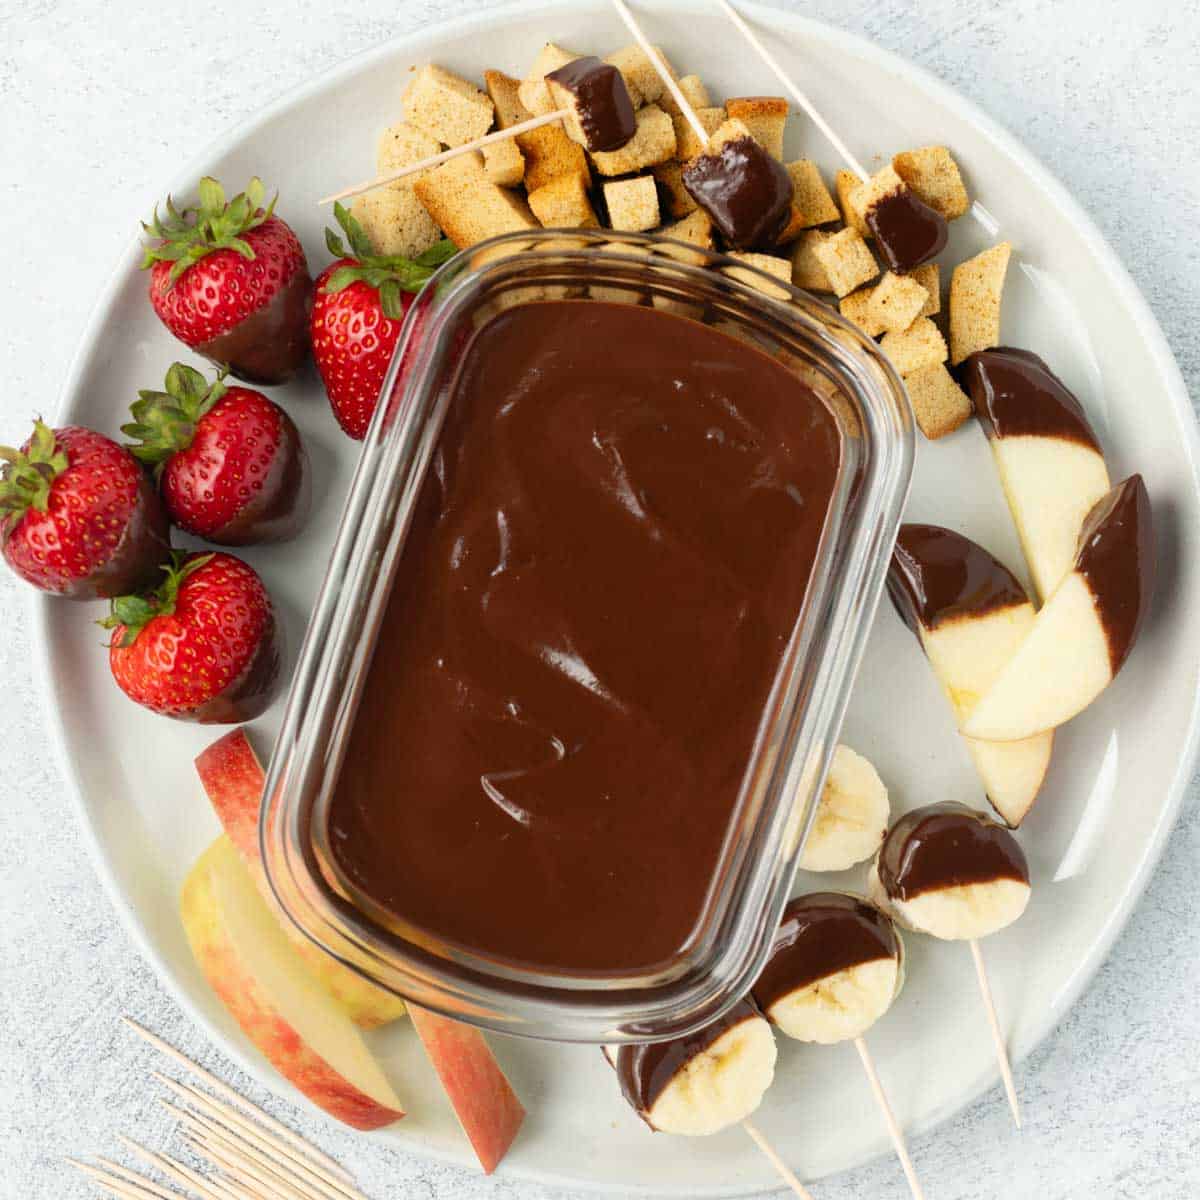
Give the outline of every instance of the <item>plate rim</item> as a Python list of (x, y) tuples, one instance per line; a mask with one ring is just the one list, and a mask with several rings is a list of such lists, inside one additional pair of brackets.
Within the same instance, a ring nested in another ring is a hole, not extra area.
[[(1050, 196), (1070, 220), (1101, 271), (1135, 318), (1138, 335), (1153, 359), (1184, 435), (1183, 448), (1196, 500), (1200, 505), (1200, 424), (1177, 361), (1156, 316), (1122, 260), (1086, 209), (1037, 155), (972, 100), (922, 66), (860, 34), (755, 0), (738, 0), (743, 15), (759, 24), (776, 21), (789, 36), (813, 34), (887, 70), (949, 107), (957, 108), (978, 134), (1021, 165), (1023, 172)], [(51, 751), (82, 830), (88, 857), (127, 935), (173, 1000), (214, 1047), (269, 1094), (332, 1121), (325, 1112), (268, 1067), (264, 1060), (231, 1042), (194, 1003), (187, 989), (156, 951), (140, 913), (126, 899), (74, 768), (65, 726), (50, 685), (52, 653), (47, 621), (57, 598), (33, 591), (28, 599), (35, 685)], [(192, 185), (206, 164), (251, 137), (279, 114), (419, 41), (481, 32), (516, 18), (526, 19), (580, 8), (573, 0), (510, 0), (473, 12), (413, 27), (343, 59), (317, 75), (286, 90), (215, 136), (188, 160), (154, 199)], [(1140, 860), (1076, 972), (1055, 998), (1062, 1007), (1011, 1049), (1014, 1065), (1024, 1060), (1051, 1035), (1059, 1022), (1076, 1006), (1125, 929), (1162, 856), (1200, 759), (1200, 689), (1194, 689), (1186, 734), (1157, 819)], [(84, 366), (96, 346), (115, 295), (126, 284), (129, 267), (140, 255), (140, 237), (135, 236), (116, 260), (85, 321), (56, 402), (56, 423), (79, 393)], [(655, 1187), (590, 1181), (542, 1167), (501, 1163), (496, 1176), (604, 1194), (663, 1196)], [(989, 1070), (957, 1100), (941, 1107), (906, 1130), (913, 1137), (924, 1135), (974, 1104), (996, 1084), (997, 1075)], [(473, 1170), (475, 1162), (467, 1150), (406, 1143), (396, 1151)], [(702, 1193), (711, 1198), (759, 1195), (777, 1190), (777, 1182), (757, 1186), (721, 1186)], [(678, 12), (704, 7), (704, 0), (658, 0), (660, 9)], [(891, 1153), (885, 1146), (852, 1169), (858, 1169)]]

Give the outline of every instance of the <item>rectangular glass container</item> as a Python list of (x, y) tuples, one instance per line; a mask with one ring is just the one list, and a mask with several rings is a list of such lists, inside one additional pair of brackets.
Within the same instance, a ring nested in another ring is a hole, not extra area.
[[(506, 235), (461, 254), (440, 271), (409, 311), (362, 453), (290, 690), (283, 725), (269, 766), (260, 835), (268, 879), (283, 913), (310, 939), (369, 979), (419, 1004), (487, 1028), (546, 1039), (610, 1043), (680, 1035), (712, 1020), (746, 991), (761, 968), (790, 886), (879, 598), (907, 490), (914, 456), (913, 420), (902, 383), (876, 346), (819, 300), (721, 255), (657, 237), (585, 231)], [(652, 304), (749, 339), (795, 372), (827, 402), (842, 434), (842, 460), (806, 595), (758, 727), (757, 740), (696, 935), (676, 958), (650, 975), (537, 972), (446, 944), (355, 896), (340, 878), (327, 843), (327, 812), (413, 510), (450, 401), (453, 371), (465, 338), (496, 312), (522, 302), (560, 298)]]

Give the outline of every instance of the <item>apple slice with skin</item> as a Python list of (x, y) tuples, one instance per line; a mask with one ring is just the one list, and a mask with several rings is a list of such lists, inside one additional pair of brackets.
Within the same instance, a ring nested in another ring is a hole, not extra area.
[(1082, 521), (1111, 486), (1100, 444), (1077, 399), (1039, 356), (1024, 350), (1002, 347), (975, 353), (962, 365), (962, 380), (989, 441), (999, 476), (1038, 595), (1044, 602), (1072, 568)]
[(389, 1125), (404, 1116), (402, 1104), (365, 1044), (359, 1030), (312, 975), (264, 901), (230, 838), (222, 835), (198, 860), (182, 886), (180, 913), (192, 952), (212, 988), (248, 1037), (282, 1075), (314, 1103), (339, 1120), (361, 1131)]
[(1019, 740), (1062, 724), (1084, 709), (1117, 675), (1136, 641), (1152, 598), (1155, 569), (1151, 507), (1142, 476), (1135, 475), (1117, 485), (1087, 514), (1073, 567), (1039, 613), (1027, 637), (967, 717), (962, 731), (969, 736), (999, 741)]
[[(1006, 567), (975, 542), (956, 532), (938, 526), (909, 524), (901, 528), (889, 567), (888, 590), (899, 615), (916, 634), (960, 724), (966, 719), (981, 695), (989, 689), (1031, 630), (1037, 615), (1021, 584)], [(967, 738), (963, 739), (993, 807), (1009, 826), (1017, 827), (1033, 805), (1043, 783), (1053, 749), (1053, 733), (1043, 733), (1019, 742), (990, 742)]]
[[(266, 776), (242, 726), (218, 738), (196, 758), (195, 764), (201, 783), (227, 835), (236, 847), (269, 906), (276, 905), (262, 866), (258, 833), (260, 807)], [(402, 1000), (356, 973), (307, 939), (284, 919), (282, 926), (313, 973), (361, 1029), (375, 1028), (403, 1016), (406, 1007)]]

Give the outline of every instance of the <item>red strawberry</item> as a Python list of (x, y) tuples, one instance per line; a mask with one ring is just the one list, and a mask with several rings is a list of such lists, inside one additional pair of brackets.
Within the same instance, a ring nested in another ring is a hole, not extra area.
[(309, 351), (308, 320), (312, 302), (312, 284), (301, 244), (288, 225), (273, 214), (275, 200), (263, 209), (264, 185), (256, 178), (228, 205), (221, 185), (207, 176), (199, 184), (200, 206), (179, 211), (168, 197), (166, 220), (161, 220), (156, 209), (152, 223), (142, 226), (154, 241), (146, 246), (142, 267), (151, 270), (150, 297), (157, 315), (175, 336), (211, 361), (247, 381), (264, 384), (282, 383), (292, 377), (303, 363)]
[(134, 421), (121, 427), (123, 432), (139, 441), (129, 449), (140, 461), (153, 466), (169, 516), (181, 528), (219, 544), (236, 545), (285, 540), (297, 534), (307, 517), (311, 496), (308, 460), (297, 429), (285, 410), (257, 391), (240, 387), (225, 388), (222, 372), (211, 385), (200, 372), (177, 362), (166, 373), (165, 392), (141, 391), (131, 410)]
[(0, 457), (6, 464), (0, 477), (0, 543), (9, 566), (24, 579), (42, 590), (75, 599), (110, 597), (149, 584), (169, 554), (168, 521), (162, 505), (144, 471), (126, 449), (99, 433), (75, 425), (53, 430), (38, 419), (31, 438), (20, 451), (0, 446)]
[(113, 601), (111, 614), (101, 625), (113, 630), (109, 651), (111, 672), (119, 686), (134, 701), (163, 715), (205, 723), (235, 723), (250, 720), (263, 712), (272, 699), (279, 676), (281, 653), (277, 622), (268, 593), (256, 572), (235, 556), (221, 553), (175, 554), (160, 588), (150, 594), (123, 596)]
[(318, 277), (311, 321), (311, 337), (314, 356), (338, 423), (350, 437), (361, 440), (365, 435), (376, 406), (402, 325), (414, 296), (440, 265), (457, 253), (452, 241), (444, 240), (414, 259), (376, 255), (359, 223), (342, 205), (336, 204), (335, 214), (351, 245), (349, 253), (337, 233), (326, 229), (326, 244), (336, 259)]

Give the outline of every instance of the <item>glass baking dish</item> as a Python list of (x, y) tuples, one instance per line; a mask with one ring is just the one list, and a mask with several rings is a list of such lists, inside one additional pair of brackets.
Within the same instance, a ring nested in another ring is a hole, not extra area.
[[(367, 978), (411, 1001), (486, 1028), (547, 1039), (608, 1043), (681, 1035), (715, 1018), (746, 991), (760, 969), (790, 886), (879, 598), (911, 474), (914, 451), (913, 419), (901, 382), (875, 344), (816, 299), (725, 256), (652, 236), (571, 230), (507, 235), (460, 254), (439, 272), (411, 307), (364, 446), (290, 690), (283, 724), (269, 767), (259, 835), (268, 879), (285, 916), (319, 946)], [(753, 340), (803, 378), (829, 404), (842, 434), (842, 460), (809, 586), (758, 729), (757, 742), (696, 935), (673, 961), (647, 975), (542, 973), (445, 943), (377, 908), (342, 877), (328, 845), (325, 818), (412, 512), (449, 403), (453, 367), (471, 330), (513, 303), (557, 298), (652, 304)]]

